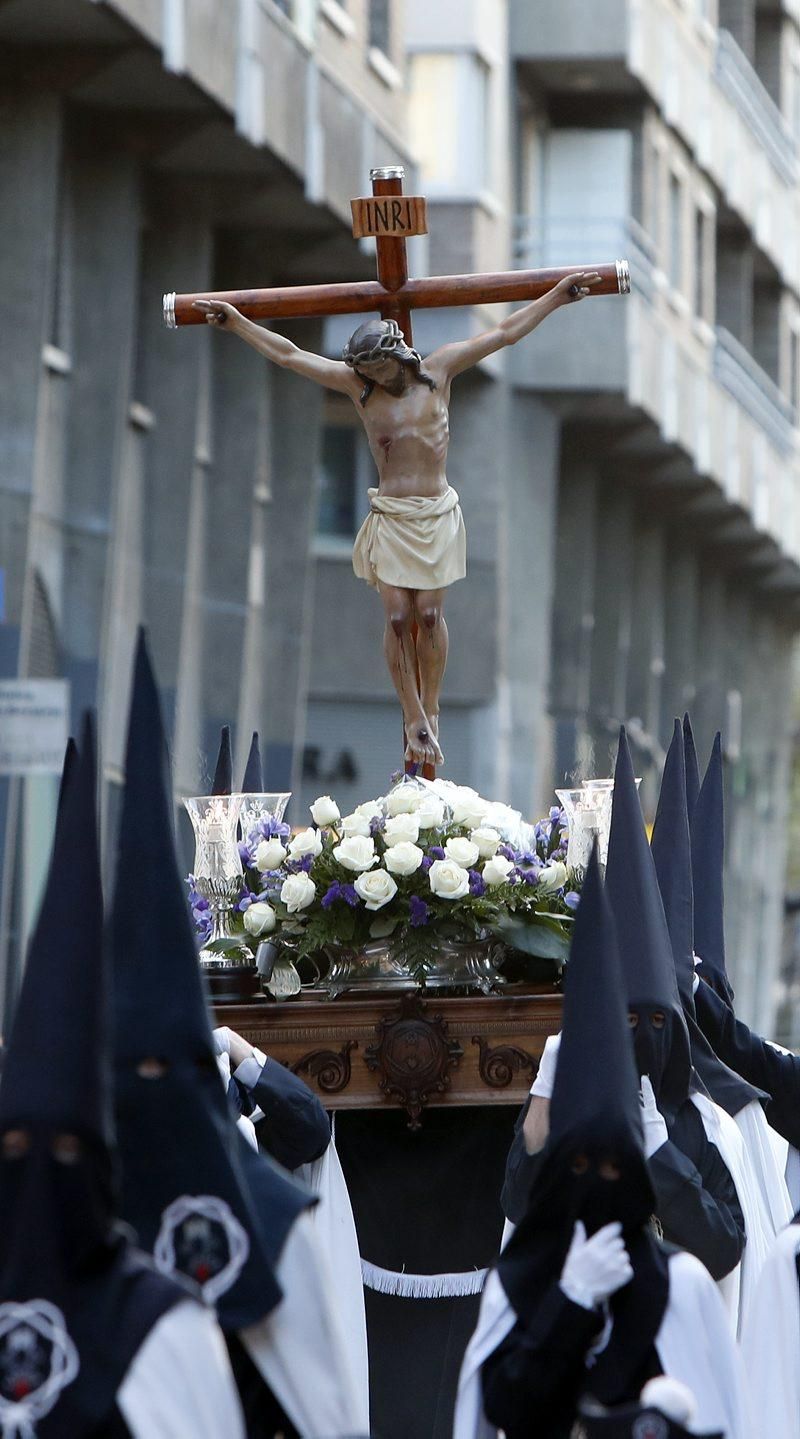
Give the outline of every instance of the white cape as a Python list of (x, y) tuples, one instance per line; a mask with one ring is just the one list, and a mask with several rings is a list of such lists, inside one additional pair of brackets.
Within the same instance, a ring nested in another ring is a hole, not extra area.
[(783, 1164), (779, 1163), (772, 1140), (773, 1131), (769, 1127), (761, 1103), (752, 1100), (734, 1118), (744, 1140), (773, 1230), (774, 1234), (781, 1232), (791, 1220), (797, 1208), (792, 1203), (786, 1180), (786, 1158)]
[(741, 1264), (720, 1282), (720, 1290), (729, 1312), (735, 1335), (740, 1334), (744, 1317), (751, 1302), (760, 1273), (774, 1241), (775, 1229), (766, 1207), (750, 1156), (736, 1121), (719, 1106), (702, 1095), (695, 1093), (690, 1097), (701, 1116), (707, 1137), (717, 1148), (732, 1177), (744, 1218), (746, 1242)]
[(800, 1439), (800, 1290), (795, 1260), (800, 1244), (800, 1225), (791, 1225), (779, 1236), (765, 1265), (746, 1319), (742, 1341), (742, 1350), (750, 1387), (754, 1422), (751, 1433), (754, 1439)]
[(262, 1322), (238, 1332), (252, 1360), (303, 1439), (328, 1439), (344, 1435), (356, 1439), (369, 1434), (369, 1415), (362, 1391), (353, 1372), (326, 1255), (317, 1235), (312, 1212), (306, 1211), (294, 1222), (275, 1270), (284, 1298)]
[[(739, 1355), (732, 1337), (722, 1301), (715, 1284), (699, 1261), (687, 1253), (676, 1254), (669, 1258), (670, 1299), (654, 1344), (665, 1374), (684, 1383), (692, 1392), (697, 1403), (696, 1432), (720, 1432), (728, 1439), (752, 1439), (753, 1431), (749, 1418)], [(491, 1271), (485, 1288), (477, 1327), (467, 1348), (460, 1375), (452, 1439), (497, 1439), (498, 1432), (483, 1415), (480, 1371), (483, 1363), (512, 1329), (517, 1317), (506, 1297), (495, 1269)], [(783, 1438), (781, 1429), (772, 1430), (771, 1439)]]
[(359, 1244), (348, 1189), (335, 1146), (335, 1120), (330, 1144), (319, 1159), (296, 1170), (294, 1175), (318, 1196), (319, 1202), (312, 1212), (313, 1223), (321, 1245), (328, 1257), (337, 1308), (342, 1318), (350, 1368), (358, 1387), (363, 1413), (369, 1414), (369, 1372), (365, 1305)]
[(185, 1439), (188, 1434), (194, 1439), (245, 1439), (244, 1421), (223, 1335), (211, 1311), (190, 1300), (180, 1302), (157, 1322), (133, 1359), (117, 1395), (117, 1405), (134, 1439)]

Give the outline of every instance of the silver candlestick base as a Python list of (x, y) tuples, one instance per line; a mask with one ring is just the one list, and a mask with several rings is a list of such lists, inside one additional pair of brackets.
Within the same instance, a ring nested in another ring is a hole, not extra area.
[[(215, 969), (230, 967), (254, 968), (254, 962), (251, 950), (234, 932), (232, 924), (235, 903), (241, 890), (241, 881), (238, 877), (231, 879), (214, 879), (204, 876), (196, 876), (195, 885), (198, 892), (208, 901), (211, 915), (212, 928), (209, 940), (199, 953), (199, 961), (204, 968)], [(213, 941), (231, 941), (223, 953), (208, 947)]]

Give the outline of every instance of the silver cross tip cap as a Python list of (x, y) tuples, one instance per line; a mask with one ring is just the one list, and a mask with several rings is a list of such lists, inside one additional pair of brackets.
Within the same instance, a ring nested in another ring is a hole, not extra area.
[(404, 166), (399, 165), (371, 168), (369, 174), (371, 181), (382, 179), (404, 179), (405, 175), (405, 171)]
[(626, 260), (616, 260), (616, 271), (619, 294), (628, 294), (631, 290), (631, 279), (629, 262)]
[(163, 318), (166, 328), (177, 329), (177, 322), (175, 314), (175, 306), (176, 292), (168, 292), (163, 295)]

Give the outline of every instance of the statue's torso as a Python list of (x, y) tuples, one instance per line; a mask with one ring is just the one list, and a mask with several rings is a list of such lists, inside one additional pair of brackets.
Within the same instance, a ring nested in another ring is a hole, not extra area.
[(448, 408), (449, 392), (441, 387), (433, 390), (415, 378), (405, 392), (396, 397), (376, 386), (364, 407), (358, 408), (378, 471), (380, 494), (397, 497), (441, 495), (447, 487), (445, 468), (449, 438)]

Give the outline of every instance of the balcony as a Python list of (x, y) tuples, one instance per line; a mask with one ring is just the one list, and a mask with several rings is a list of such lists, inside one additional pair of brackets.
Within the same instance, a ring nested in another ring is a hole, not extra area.
[(509, 15), (509, 39), (512, 58), (523, 61), (562, 60), (578, 58), (585, 62), (620, 59), (625, 56), (627, 48), (627, 20), (628, 0), (561, 0), (557, 3), (533, 3), (529, 0), (512, 0)]
[(520, 217), (516, 229), (516, 263), (522, 267), (575, 263), (578, 268), (624, 256), (631, 262), (632, 287), (630, 297), (599, 299), (564, 310), (508, 355), (513, 383), (556, 397), (563, 413), (598, 418), (627, 430), (633, 421), (648, 437), (644, 445), (651, 461), (662, 446), (664, 458), (681, 451), (699, 479), (712, 481), (733, 510), (747, 516), (754, 531), (770, 537), (795, 564), (800, 564), (800, 440), (794, 408), (744, 347), (724, 329), (713, 329), (693, 314), (686, 297), (673, 291), (658, 265), (652, 241), (633, 218), (613, 217), (588, 220), (547, 216), (535, 219)]
[(787, 456), (795, 451), (797, 417), (795, 409), (771, 379), (740, 342), (723, 327), (717, 327), (712, 370), (714, 378), (741, 406), (765, 434), (776, 450)]
[(732, 35), (727, 30), (720, 30), (714, 61), (714, 77), (720, 89), (734, 105), (769, 157), (778, 172), (787, 184), (797, 184), (800, 174), (796, 141), (784, 117)]

